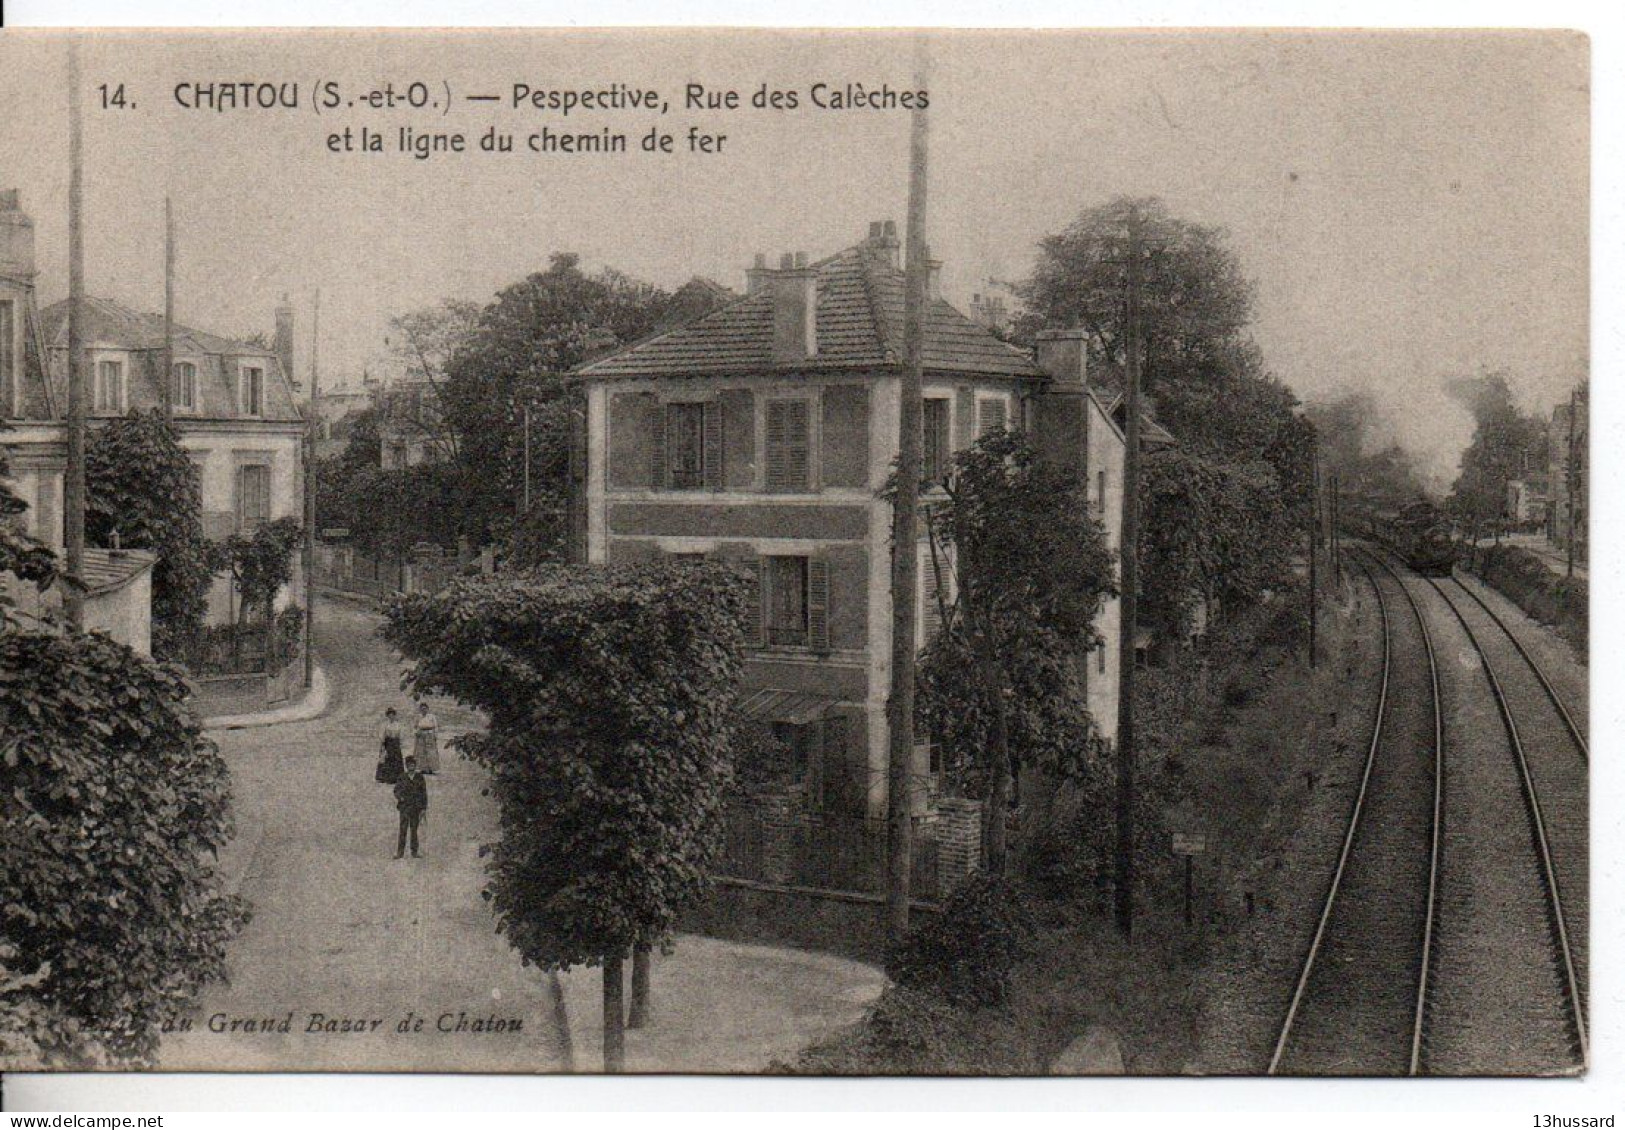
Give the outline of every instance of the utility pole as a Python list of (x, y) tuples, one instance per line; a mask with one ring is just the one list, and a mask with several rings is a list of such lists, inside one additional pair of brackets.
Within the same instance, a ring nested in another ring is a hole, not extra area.
[(1578, 470), (1575, 451), (1577, 402), (1577, 388), (1571, 391), (1570, 411), (1568, 417), (1567, 458), (1565, 468), (1567, 524), (1568, 529), (1566, 563), (1566, 576), (1572, 578), (1574, 573), (1575, 553), (1575, 521), (1576, 507), (1575, 503), (1578, 481)]
[[(918, 571), (918, 498), (922, 458), (922, 402), (924, 323), (928, 275), (925, 223), (926, 216), (928, 123), (924, 109), (912, 110), (909, 185), (906, 228), (906, 270), (903, 338), (904, 364), (900, 381), (899, 456), (892, 529), (892, 623), (891, 682), (888, 703), (888, 919), (893, 938), (901, 938), (909, 925), (913, 849), (911, 800), (913, 770)], [(924, 89), (923, 42), (917, 68), (917, 88)]]
[(1132, 937), (1135, 895), (1135, 775), (1134, 714), (1140, 488), (1141, 397), (1141, 280), (1143, 247), (1140, 215), (1137, 209), (1129, 213), (1126, 312), (1124, 492), (1121, 525), (1119, 658), (1120, 676), (1117, 727), (1115, 913), (1118, 930), (1126, 937)]
[[(320, 418), (318, 399), (319, 389), (319, 335), (320, 287), (314, 292), (310, 395), (307, 404), (308, 419), (306, 423), (304, 452), (305, 520), (304, 571), (305, 576), (304, 655), (304, 685), (307, 689), (312, 686), (314, 678), (314, 639), (316, 584), (316, 444)], [(286, 375), (292, 381), (293, 373)]]
[(523, 428), (523, 480), (521, 518), (522, 522), (528, 515), (531, 505), (531, 408), (528, 389), (527, 398), (522, 408)]
[(69, 625), (76, 631), (84, 629), (84, 573), (86, 484), (85, 479), (85, 403), (83, 343), (83, 313), (84, 271), (82, 218), (82, 114), (81, 110), (79, 44), (77, 38), (70, 40), (68, 48), (69, 122), (69, 299), (67, 325), (68, 371), (67, 435), (67, 462), (64, 485), (64, 540), (67, 576), (64, 588), (64, 608)]
[(1342, 583), (1340, 529), (1340, 475), (1334, 471), (1330, 477), (1330, 512), (1329, 531), (1336, 584), (1340, 593)]
[(166, 194), (164, 205), (165, 245), (164, 276), (164, 339), (161, 363), (160, 388), (160, 400), (162, 415), (166, 421), (172, 419), (174, 395), (174, 353), (173, 346), (175, 249), (171, 198)]
[(1317, 666), (1318, 600), (1318, 580), (1317, 561), (1319, 544), (1320, 492), (1318, 457), (1318, 445), (1311, 429), (1311, 487), (1308, 528), (1308, 641), (1309, 665), (1312, 670)]

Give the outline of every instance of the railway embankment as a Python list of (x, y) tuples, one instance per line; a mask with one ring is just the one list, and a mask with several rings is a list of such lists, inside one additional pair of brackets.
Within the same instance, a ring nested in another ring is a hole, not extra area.
[(1555, 572), (1535, 554), (1521, 547), (1503, 544), (1468, 548), (1458, 564), (1505, 596), (1536, 621), (1553, 628), (1574, 646), (1583, 663), (1588, 643), (1589, 592), (1587, 578), (1562, 576)]

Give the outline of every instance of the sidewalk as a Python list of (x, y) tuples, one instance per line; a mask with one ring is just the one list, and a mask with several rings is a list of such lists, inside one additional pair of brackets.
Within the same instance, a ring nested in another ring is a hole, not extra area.
[(233, 730), (315, 719), (325, 713), (329, 704), (329, 685), (325, 671), (318, 664), (313, 671), (311, 685), (301, 699), (280, 707), (257, 713), (215, 716), (203, 719), (202, 724), (206, 730)]

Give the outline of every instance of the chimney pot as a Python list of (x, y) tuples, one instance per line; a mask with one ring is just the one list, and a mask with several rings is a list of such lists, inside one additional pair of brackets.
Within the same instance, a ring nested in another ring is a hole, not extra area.
[(807, 265), (807, 256), (805, 252), (796, 252), (794, 258), (794, 265), (796, 269), (804, 269)]
[(884, 226), (882, 222), (878, 221), (874, 221), (869, 224), (869, 235), (868, 237), (871, 242), (877, 242), (883, 238)]
[(756, 253), (754, 260), (754, 269), (767, 269), (766, 257), (764, 253)]
[(779, 270), (790, 270), (794, 268), (794, 262), (793, 255), (787, 251), (781, 254)]

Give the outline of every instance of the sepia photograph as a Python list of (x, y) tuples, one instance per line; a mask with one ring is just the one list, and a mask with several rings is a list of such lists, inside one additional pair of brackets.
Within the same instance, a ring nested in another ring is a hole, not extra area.
[(1583, 1077), (1592, 1069), (1589, 746), (1591, 40), (1568, 30), (11, 29), (0, 32), (0, 1069), (14, 1071), (859, 1076)]

